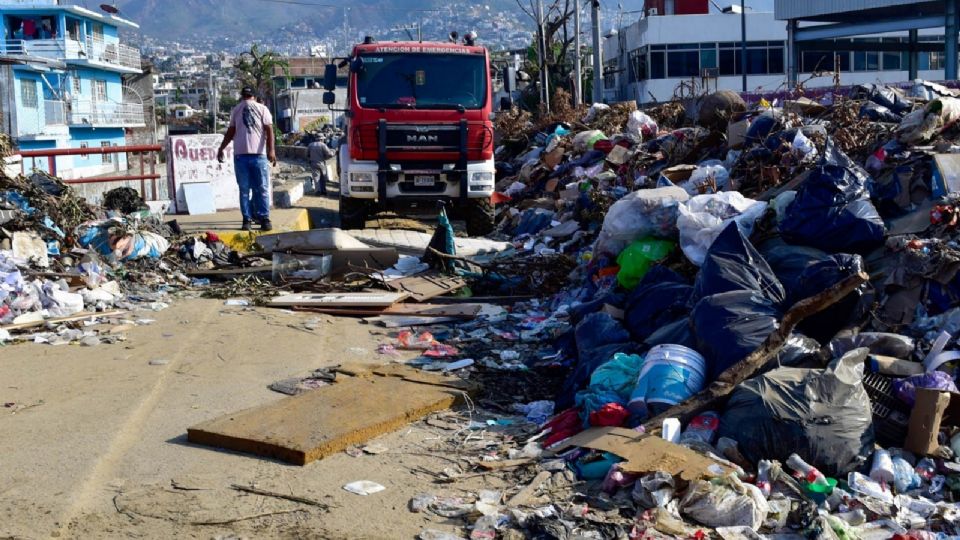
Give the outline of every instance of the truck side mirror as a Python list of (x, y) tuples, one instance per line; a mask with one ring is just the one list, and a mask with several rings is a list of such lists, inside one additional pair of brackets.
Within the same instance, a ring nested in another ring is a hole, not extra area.
[(322, 98), (324, 105), (334, 105), (336, 101), (336, 97), (333, 91), (325, 91)]
[(334, 91), (336, 87), (338, 72), (338, 67), (334, 64), (325, 64), (324, 81), (324, 89), (330, 92)]

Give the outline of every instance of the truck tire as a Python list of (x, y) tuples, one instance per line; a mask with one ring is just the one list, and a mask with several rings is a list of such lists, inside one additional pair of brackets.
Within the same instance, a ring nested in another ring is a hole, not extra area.
[(354, 198), (340, 196), (339, 203), (340, 228), (345, 230), (360, 229), (365, 228), (366, 221), (368, 210), (366, 201)]
[(463, 210), (463, 215), (466, 225), (468, 235), (472, 237), (482, 237), (492, 232), (495, 226), (495, 211), (494, 206), (489, 198), (483, 198), (481, 199), (469, 199)]

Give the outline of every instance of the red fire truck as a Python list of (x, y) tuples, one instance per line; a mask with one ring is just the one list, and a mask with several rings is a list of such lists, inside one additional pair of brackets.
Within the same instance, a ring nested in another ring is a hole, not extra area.
[[(468, 39), (461, 43), (421, 42), (377, 42), (367, 37), (340, 66), (349, 66), (347, 107), (344, 112), (346, 141), (340, 148), (340, 215), (342, 228), (362, 228), (369, 213), (389, 208), (435, 212), (439, 201), (447, 202), (451, 219), (465, 219), (469, 235), (480, 236), (492, 231), (495, 213), (491, 201), (495, 178), (490, 65), (487, 50)], [(333, 105), (338, 65), (329, 64), (325, 73), (326, 103)]]

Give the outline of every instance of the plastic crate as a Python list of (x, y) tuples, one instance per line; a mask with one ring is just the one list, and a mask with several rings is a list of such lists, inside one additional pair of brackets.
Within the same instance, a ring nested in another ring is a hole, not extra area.
[(894, 391), (892, 378), (876, 373), (867, 373), (862, 381), (871, 402), (875, 437), (878, 443), (885, 447), (902, 447), (906, 439), (910, 413), (909, 407), (897, 398)]

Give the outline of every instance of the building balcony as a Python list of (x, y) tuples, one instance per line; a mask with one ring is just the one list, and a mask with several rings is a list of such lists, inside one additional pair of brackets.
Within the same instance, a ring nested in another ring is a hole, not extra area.
[(138, 49), (120, 43), (108, 43), (100, 39), (90, 37), (83, 41), (71, 39), (10, 40), (0, 41), (0, 55), (13, 56), (36, 57), (81, 64), (91, 67), (129, 73), (139, 73), (141, 69), (141, 56)]
[(143, 105), (139, 103), (85, 100), (76, 99), (72, 102), (69, 117), (70, 125), (76, 127), (88, 126), (93, 127), (141, 127), (146, 126)]

